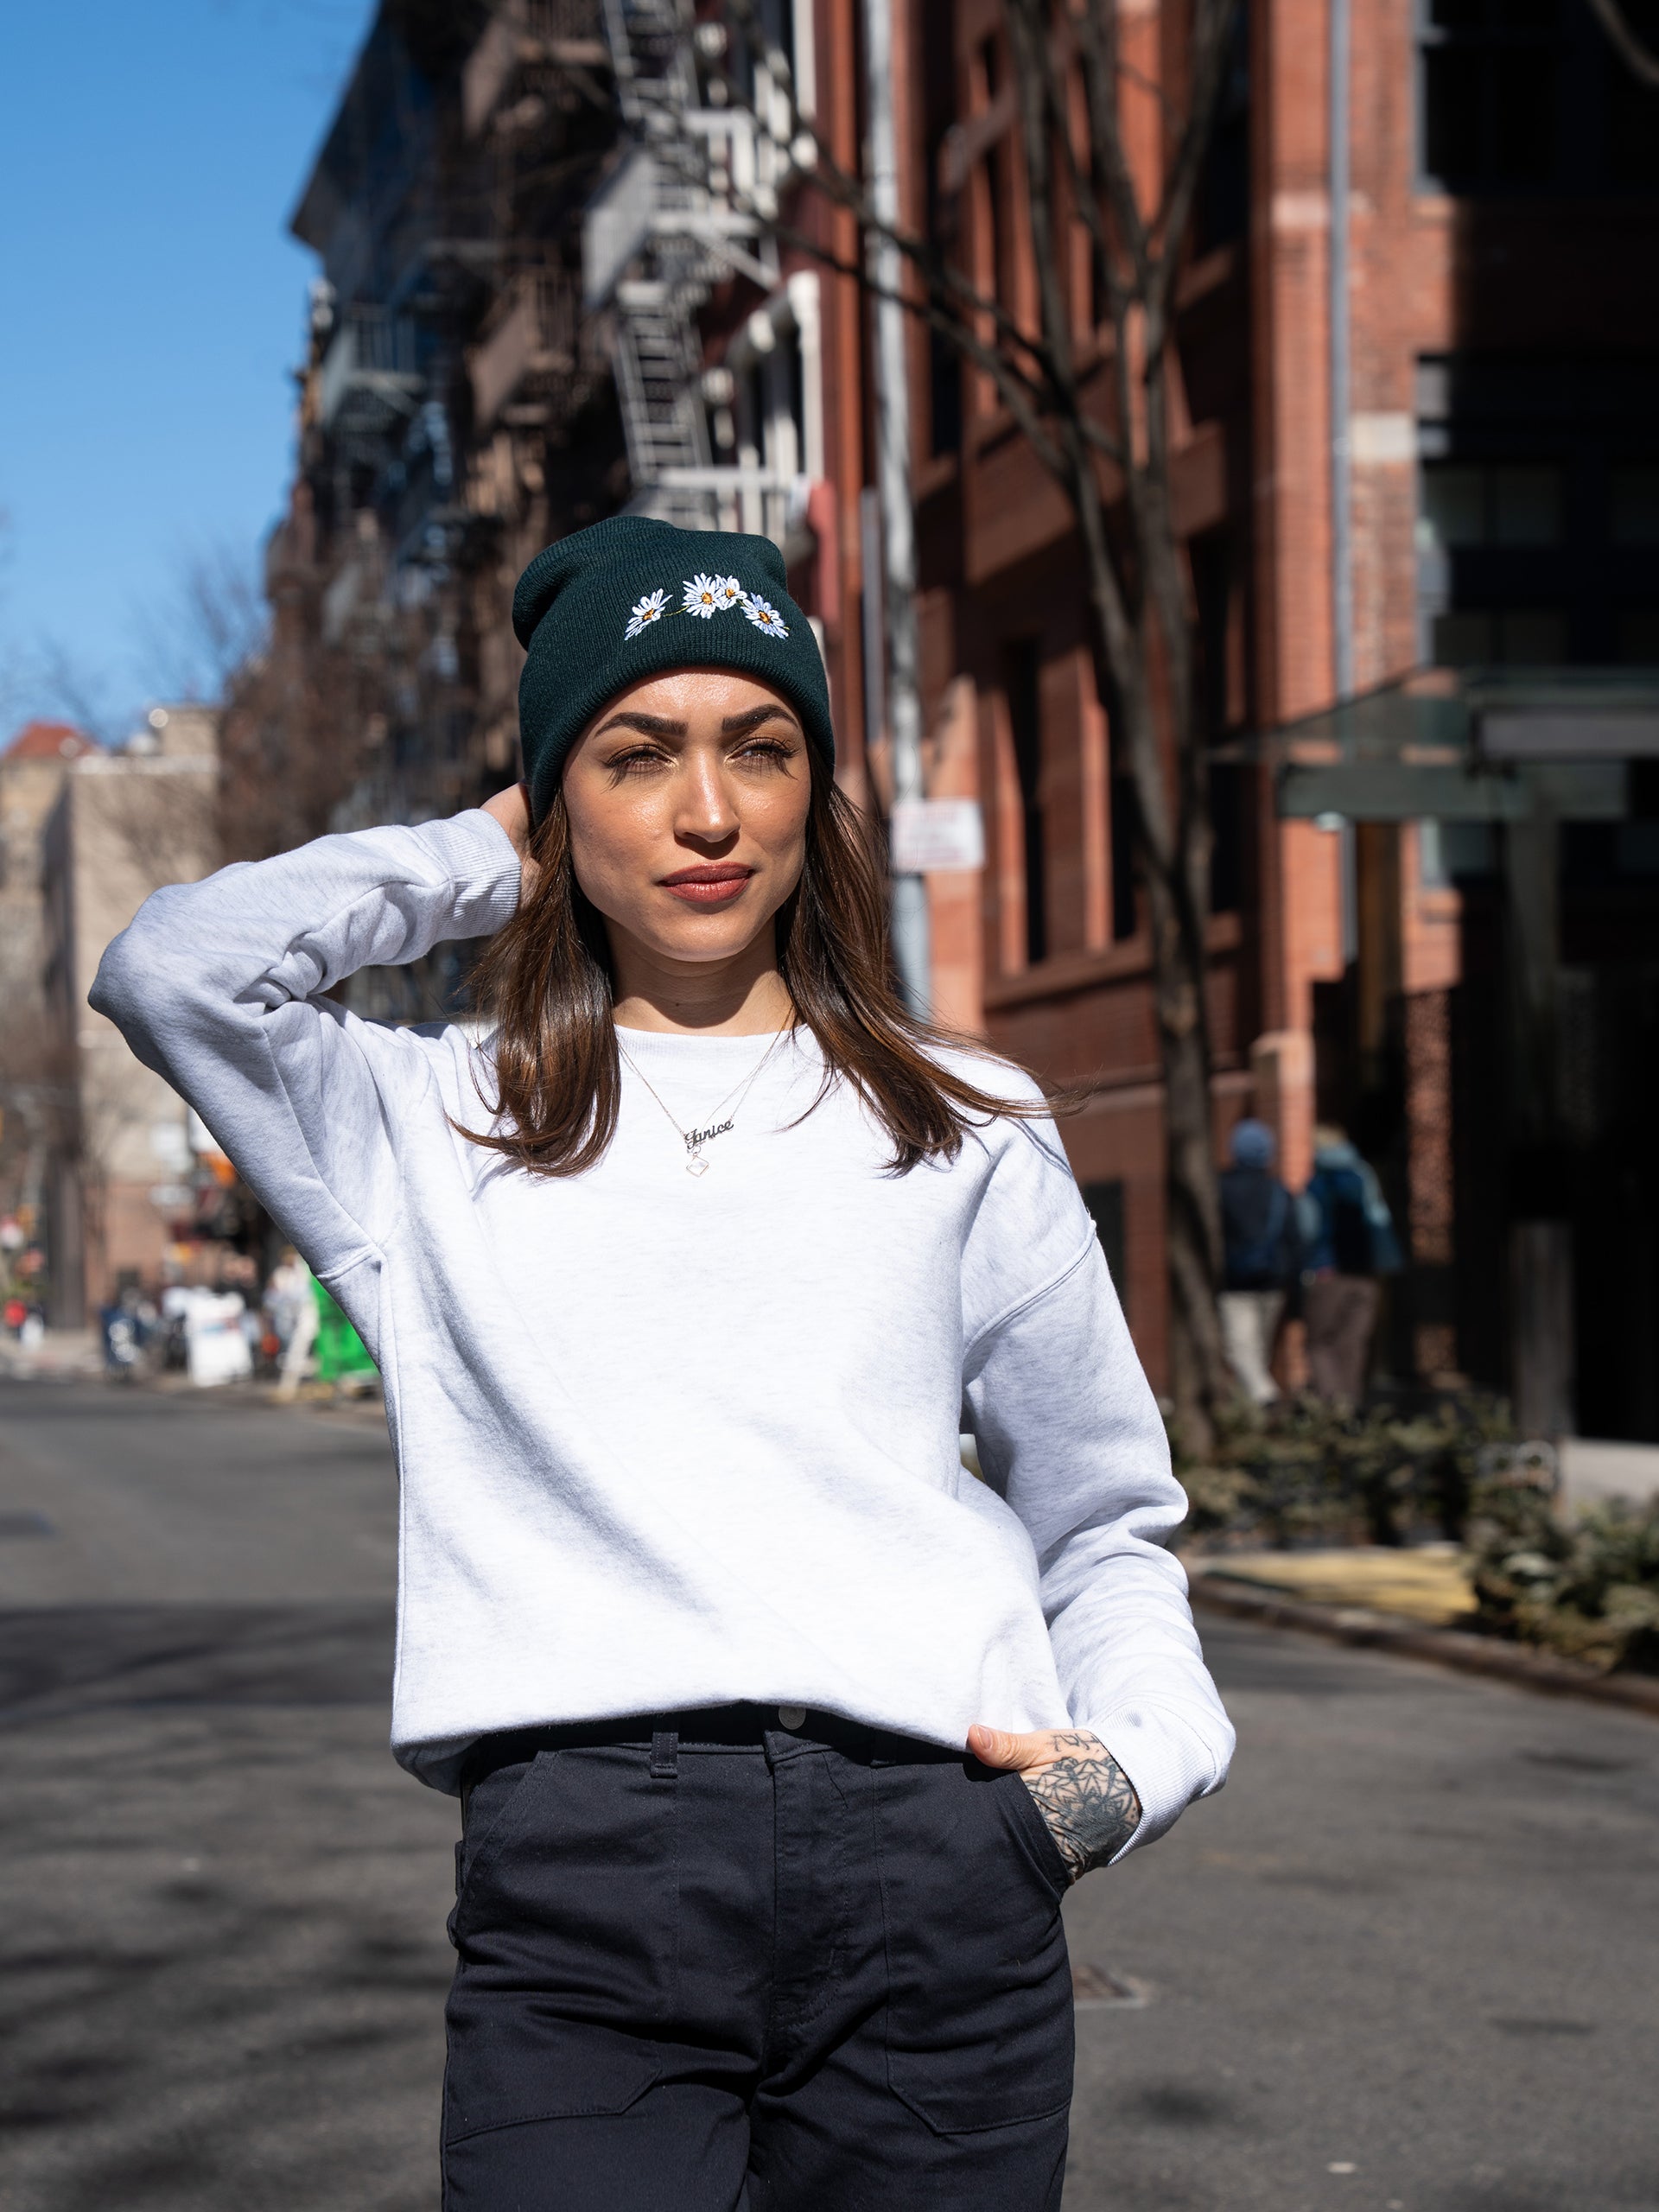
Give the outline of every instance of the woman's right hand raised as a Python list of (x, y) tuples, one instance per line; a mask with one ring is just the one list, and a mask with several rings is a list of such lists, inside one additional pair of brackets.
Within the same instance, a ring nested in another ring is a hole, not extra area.
[(487, 800), (482, 810), (499, 822), (507, 834), (519, 858), (521, 872), (521, 898), (527, 898), (533, 889), (539, 870), (530, 855), (531, 820), (526, 785), (521, 780)]

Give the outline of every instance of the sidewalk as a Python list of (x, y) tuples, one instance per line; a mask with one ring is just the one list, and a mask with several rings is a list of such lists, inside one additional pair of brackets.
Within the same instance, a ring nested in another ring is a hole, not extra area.
[(9, 1333), (0, 1332), (0, 1376), (16, 1379), (57, 1379), (80, 1378), (102, 1373), (103, 1363), (99, 1332), (87, 1328), (78, 1330), (48, 1330), (36, 1344), (28, 1346)]
[(1448, 1626), (1475, 1611), (1465, 1554), (1453, 1543), (1438, 1543), (1406, 1549), (1376, 1547), (1309, 1551), (1224, 1554), (1192, 1560), (1192, 1571), (1213, 1580), (1243, 1583), (1319, 1606), (1356, 1608), (1439, 1627)]
[(1353, 1645), (1389, 1650), (1466, 1672), (1497, 1677), (1548, 1694), (1581, 1697), (1659, 1715), (1659, 1677), (1634, 1674), (1604, 1675), (1583, 1662), (1498, 1637), (1468, 1632), (1474, 1609), (1465, 1554), (1450, 1543), (1404, 1549), (1370, 1548), (1302, 1553), (1258, 1553), (1200, 1555), (1185, 1560), (1193, 1606)]

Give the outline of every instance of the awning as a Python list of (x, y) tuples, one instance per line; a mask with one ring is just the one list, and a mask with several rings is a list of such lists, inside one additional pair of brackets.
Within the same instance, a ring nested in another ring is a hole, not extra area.
[(1629, 813), (1629, 761), (1659, 757), (1659, 670), (1543, 668), (1536, 669), (1422, 670), (1217, 753), (1217, 760), (1265, 761), (1274, 767), (1277, 813), (1287, 818), (1339, 815), (1353, 820), (1521, 820), (1540, 813), (1567, 820), (1616, 820)]

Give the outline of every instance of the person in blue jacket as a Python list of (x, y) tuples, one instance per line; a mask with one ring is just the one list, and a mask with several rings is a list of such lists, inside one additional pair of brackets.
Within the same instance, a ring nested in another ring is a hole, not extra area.
[(1363, 1392), (1380, 1296), (1379, 1278), (1399, 1271), (1403, 1261), (1391, 1216), (1375, 1172), (1340, 1128), (1327, 1125), (1315, 1128), (1314, 1172), (1297, 1205), (1305, 1250), (1304, 1300), (1310, 1387), (1318, 1396), (1355, 1403)]
[(1257, 1405), (1271, 1402), (1280, 1393), (1269, 1366), (1287, 1294), (1300, 1271), (1300, 1249), (1295, 1203), (1273, 1168), (1276, 1147), (1273, 1131), (1259, 1120), (1247, 1117), (1234, 1127), (1230, 1141), (1231, 1164), (1219, 1177), (1224, 1269), (1219, 1307), (1226, 1357), (1242, 1392)]

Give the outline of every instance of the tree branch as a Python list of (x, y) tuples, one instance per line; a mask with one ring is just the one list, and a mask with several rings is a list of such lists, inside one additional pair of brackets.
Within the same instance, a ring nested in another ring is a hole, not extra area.
[(1626, 22), (1616, 0), (1588, 0), (1589, 5), (1612, 46), (1637, 80), (1651, 88), (1659, 89), (1659, 59), (1643, 44)]
[(1064, 480), (1067, 471), (1060, 448), (1042, 428), (1041, 418), (1048, 390), (981, 340), (967, 321), (952, 312), (940, 308), (932, 298), (889, 291), (878, 283), (863, 264), (844, 261), (821, 242), (786, 224), (772, 224), (772, 234), (781, 243), (792, 244), (832, 273), (852, 278), (871, 299), (895, 301), (950, 340), (974, 365), (993, 379), (1003, 401), (1044, 466)]

